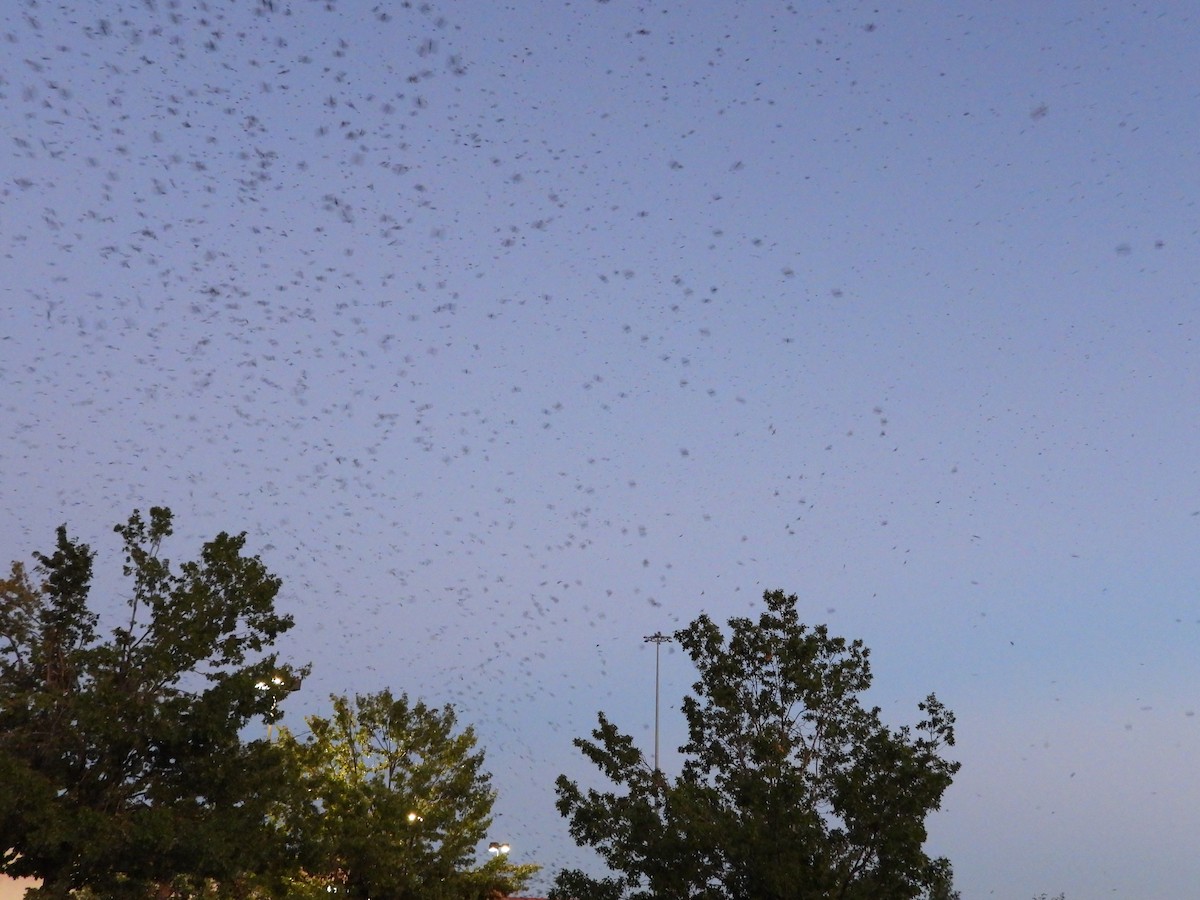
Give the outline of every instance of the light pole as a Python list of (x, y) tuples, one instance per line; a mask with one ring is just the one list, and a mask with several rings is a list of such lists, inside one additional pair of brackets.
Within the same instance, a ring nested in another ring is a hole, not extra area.
[(671, 636), (656, 631), (655, 635), (645, 636), (644, 641), (654, 643), (656, 647), (655, 688), (655, 713), (654, 736), (654, 772), (659, 773), (659, 690), (660, 668), (660, 649), (662, 644), (672, 640)]
[(509, 877), (507, 857), (511, 849), (510, 844), (506, 841), (491, 841), (487, 849), (489, 854), (499, 862), (492, 874), (492, 887), (488, 893), (488, 897), (508, 897), (509, 891), (503, 884)]
[(267, 741), (271, 742), (273, 735), (274, 723), (278, 717), (278, 703), (281, 695), (285, 696), (298, 690), (303, 678), (303, 673), (297, 673), (285, 667), (272, 673), (269, 680), (261, 680), (255, 683), (255, 688), (260, 692), (271, 696), (271, 710), (267, 717)]

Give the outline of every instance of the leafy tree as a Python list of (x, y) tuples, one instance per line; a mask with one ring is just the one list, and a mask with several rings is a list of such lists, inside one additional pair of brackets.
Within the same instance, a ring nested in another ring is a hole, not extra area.
[(674, 634), (700, 675), (683, 704), (689, 734), (680, 775), (672, 780), (650, 766), (635, 744), (602, 714), (591, 738), (573, 742), (618, 790), (584, 790), (564, 776), (557, 778), (557, 806), (578, 845), (596, 848), (613, 874), (600, 880), (575, 869), (557, 874), (552, 898), (743, 900), (804, 897), (885, 900), (953, 897), (950, 862), (925, 855), (925, 818), (936, 809), (960, 764), (942, 758), (942, 747), (954, 744), (953, 715), (932, 694), (918, 706), (924, 717), (915, 728), (890, 729), (859, 697), (871, 684), (868, 648), (830, 635), (825, 626), (807, 627), (798, 620), (796, 596), (765, 592), (766, 611), (757, 619), (731, 618), (728, 638), (705, 614)]
[(155, 507), (146, 521), (138, 511), (115, 529), (124, 542), (124, 576), (130, 584), (126, 617), (104, 637), (98, 612), (90, 606), (94, 553), (60, 527), (54, 552), (36, 555), (33, 576), (18, 562), (0, 587), (0, 847), (12, 849), (0, 858), (0, 874), (43, 878), (39, 897), (62, 898), (77, 890), (111, 898), (145, 896), (178, 880), (238, 882), (247, 871), (268, 869), (273, 843), (263, 837), (264, 818), (283, 787), (280, 755), (264, 740), (244, 742), (240, 734), (251, 718), (277, 719), (277, 694), (257, 688), (279, 672), (294, 676), (269, 649), (276, 637), (292, 626), (292, 618), (275, 613), (274, 602), (280, 583), (257, 558), (242, 555), (246, 535), (221, 534), (203, 546), (199, 558), (174, 568), (159, 552), (173, 530), (170, 510)]
[(510, 865), (503, 854), (476, 868), (471, 861), (490, 824), (495, 796), (471, 727), (456, 732), (456, 717), (451, 706), (438, 709), (383, 691), (375, 694), (333, 698), (332, 717), (308, 716), (309, 735), (303, 742), (284, 728), (280, 743), (295, 767), (299, 801), (283, 812), (283, 825), (295, 845), (310, 884), (338, 886), (352, 897), (387, 897), (399, 900), (470, 900), (517, 891), (539, 867)]

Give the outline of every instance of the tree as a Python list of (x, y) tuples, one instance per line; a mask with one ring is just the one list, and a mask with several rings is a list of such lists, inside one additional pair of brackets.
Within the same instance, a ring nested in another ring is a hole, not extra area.
[(866, 708), (859, 697), (871, 684), (869, 652), (861, 643), (831, 636), (826, 627), (800, 624), (796, 596), (773, 590), (764, 594), (766, 609), (758, 619), (730, 618), (728, 639), (705, 614), (674, 634), (700, 675), (682, 704), (688, 730), (681, 772), (674, 780), (651, 768), (631, 737), (622, 733), (602, 714), (591, 738), (573, 742), (618, 790), (584, 790), (563, 775), (557, 779), (557, 806), (578, 845), (596, 848), (613, 874), (600, 880), (574, 869), (557, 874), (552, 898), (747, 900), (800, 897), (887, 900), (953, 897), (950, 863), (925, 855), (925, 818), (936, 809), (960, 764), (941, 758), (942, 747), (954, 744), (953, 715), (932, 694), (918, 706), (924, 717), (915, 728), (890, 729), (881, 721), (879, 708)]
[(456, 716), (451, 706), (436, 709), (385, 690), (376, 694), (332, 697), (332, 717), (308, 716), (309, 736), (302, 742), (285, 728), (279, 741), (295, 768), (299, 802), (282, 812), (283, 828), (290, 836), (311, 884), (338, 885), (352, 897), (389, 897), (398, 900), (482, 900), (498, 891), (502, 896), (520, 888), (539, 867), (511, 865), (502, 855), (477, 868), (471, 861), (490, 824), (495, 796), (471, 727), (456, 732)]
[(264, 817), (283, 789), (281, 757), (265, 740), (244, 742), (240, 734), (251, 718), (277, 719), (277, 693), (255, 686), (273, 684), (271, 675), (297, 676), (268, 649), (293, 622), (273, 609), (280, 583), (257, 558), (242, 555), (246, 536), (222, 533), (202, 547), (199, 559), (174, 568), (159, 552), (172, 533), (172, 512), (155, 506), (145, 521), (138, 511), (115, 529), (125, 544), (123, 574), (130, 583), (127, 613), (106, 639), (100, 631), (100, 614), (90, 606), (94, 553), (59, 527), (53, 554), (35, 554), (34, 580), (20, 562), (0, 584), (0, 847), (11, 848), (0, 860), (0, 874), (43, 878), (39, 896), (61, 898), (85, 889), (106, 897), (146, 896), (179, 880), (237, 882), (247, 871), (267, 869), (274, 844), (263, 836)]

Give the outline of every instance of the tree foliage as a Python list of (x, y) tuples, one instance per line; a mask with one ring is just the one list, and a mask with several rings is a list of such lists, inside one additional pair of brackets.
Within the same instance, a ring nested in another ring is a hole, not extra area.
[(799, 622), (796, 596), (774, 591), (764, 594), (766, 609), (758, 619), (731, 618), (728, 637), (705, 614), (674, 634), (700, 675), (682, 704), (688, 730), (681, 773), (672, 780), (650, 766), (633, 741), (602, 714), (591, 738), (574, 742), (617, 790), (582, 789), (563, 775), (557, 781), (558, 806), (578, 844), (596, 849), (613, 874), (600, 880), (574, 869), (558, 873), (552, 898), (740, 900), (805, 897), (886, 900), (953, 897), (950, 863), (925, 854), (925, 818), (938, 807), (960, 764), (942, 758), (943, 747), (954, 745), (953, 716), (931, 693), (918, 707), (923, 716), (915, 727), (888, 728), (860, 696), (872, 683), (868, 648)]
[(0, 859), (0, 874), (43, 878), (41, 896), (58, 898), (83, 888), (105, 897), (143, 896), (181, 879), (236, 884), (248, 871), (268, 869), (273, 842), (262, 840), (263, 822), (283, 785), (279, 754), (265, 741), (242, 741), (241, 730), (254, 718), (278, 718), (277, 693), (259, 688), (283, 670), (270, 646), (293, 622), (273, 608), (280, 583), (257, 558), (243, 555), (245, 536), (222, 533), (201, 548), (199, 559), (173, 567), (160, 551), (172, 532), (172, 512), (156, 506), (145, 520), (137, 510), (115, 530), (123, 539), (127, 611), (107, 634), (101, 631), (101, 615), (91, 604), (94, 553), (60, 526), (54, 552), (36, 555), (32, 574), (18, 562), (0, 583), (0, 789), (0, 847), (12, 849)]
[(334, 696), (331, 717), (308, 716), (309, 735), (302, 741), (284, 728), (280, 742), (295, 768), (299, 802), (284, 811), (284, 829), (290, 834), (310, 883), (335, 885), (354, 897), (388, 897), (397, 900), (481, 900), (498, 890), (503, 895), (518, 889), (536, 870), (537, 866), (513, 866), (502, 856), (476, 867), (472, 862), (490, 825), (495, 796), (471, 727), (456, 731), (456, 717), (450, 705), (439, 709), (384, 691), (354, 698)]

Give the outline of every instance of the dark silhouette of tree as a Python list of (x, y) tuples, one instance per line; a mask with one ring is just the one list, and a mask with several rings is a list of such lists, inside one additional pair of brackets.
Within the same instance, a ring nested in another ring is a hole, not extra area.
[(173, 528), (170, 510), (152, 507), (147, 522), (138, 511), (114, 530), (123, 537), (128, 614), (105, 635), (90, 602), (94, 553), (59, 527), (54, 552), (36, 555), (32, 575), (18, 562), (0, 585), (0, 845), (10, 849), (0, 860), (2, 874), (43, 878), (39, 896), (61, 899), (82, 888), (110, 898), (145, 896), (181, 879), (235, 884), (249, 872), (267, 872), (275, 862), (276, 843), (263, 837), (267, 813), (286, 788), (280, 754), (266, 741), (243, 741), (242, 730), (256, 716), (272, 722), (279, 714), (275, 684), (300, 674), (280, 664), (269, 647), (293, 622), (273, 608), (280, 583), (256, 557), (243, 556), (245, 536), (222, 533), (202, 547), (199, 559), (174, 567), (160, 553)]
[(918, 706), (923, 716), (915, 728), (890, 729), (881, 721), (878, 708), (864, 707), (860, 695), (872, 684), (868, 648), (799, 622), (796, 596), (770, 591), (759, 619), (732, 618), (727, 636), (704, 614), (674, 635), (700, 674), (682, 705), (689, 729), (681, 772), (674, 780), (652, 768), (630, 738), (601, 714), (592, 738), (574, 742), (617, 789), (586, 791), (562, 775), (557, 782), (558, 804), (577, 843), (597, 849), (613, 874), (600, 880), (573, 869), (558, 874), (551, 897), (645, 900), (783, 900), (797, 897), (854, 900), (900, 900), (953, 897), (951, 863), (925, 854), (926, 817), (936, 809), (960, 764), (942, 758), (942, 748), (954, 744), (953, 715), (931, 694)]

